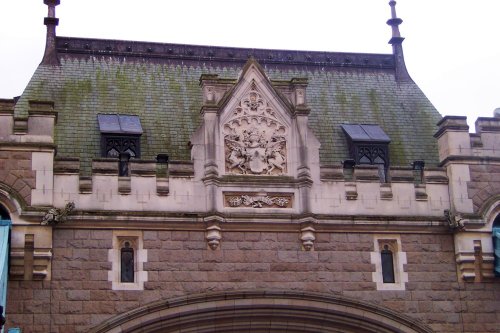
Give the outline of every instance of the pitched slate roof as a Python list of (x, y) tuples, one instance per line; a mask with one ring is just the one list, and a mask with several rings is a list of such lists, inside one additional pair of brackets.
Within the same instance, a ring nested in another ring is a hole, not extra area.
[(414, 82), (396, 82), (393, 55), (289, 51), (233, 48), (57, 37), (57, 49), (61, 66), (40, 65), (37, 69), (16, 106), (16, 116), (27, 116), (28, 100), (54, 100), (58, 118), (55, 137), (59, 156), (80, 157), (84, 174), (89, 172), (91, 159), (99, 156), (100, 131), (97, 114), (116, 114), (139, 115), (144, 133), (141, 138), (142, 159), (153, 159), (159, 153), (168, 153), (173, 160), (190, 160), (189, 137), (200, 124), (201, 118), (199, 114), (203, 96), (198, 82), (201, 74), (218, 74), (221, 78), (236, 79), (249, 56), (253, 56), (263, 67), (271, 80), (288, 80), (299, 77), (308, 77), (307, 99), (310, 109), (310, 126), (321, 143), (320, 158), (322, 164), (335, 164), (349, 157), (346, 140), (340, 124), (378, 124), (391, 139), (390, 150), (392, 164), (407, 165), (413, 160), (424, 159), (429, 165), (437, 164), (437, 145), (432, 135), (441, 116)]

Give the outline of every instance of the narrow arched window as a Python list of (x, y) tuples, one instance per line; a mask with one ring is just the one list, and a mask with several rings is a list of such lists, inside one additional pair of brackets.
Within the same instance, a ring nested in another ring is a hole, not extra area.
[(123, 283), (134, 283), (134, 272), (135, 274), (134, 265), (134, 250), (131, 246), (130, 242), (126, 241), (121, 249), (121, 276), (120, 281)]
[(394, 264), (393, 256), (393, 252), (390, 250), (388, 245), (384, 245), (383, 249), (381, 252), (381, 263), (382, 269), (383, 283), (395, 283)]

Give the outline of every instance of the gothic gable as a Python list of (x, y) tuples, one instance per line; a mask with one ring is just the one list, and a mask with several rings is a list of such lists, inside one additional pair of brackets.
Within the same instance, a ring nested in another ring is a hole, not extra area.
[(255, 80), (251, 80), (250, 87), (239, 100), (234, 107), (227, 111), (228, 116), (222, 124), (222, 134), (224, 142), (225, 172), (233, 174), (252, 174), (256, 175), (263, 174), (273, 175), (286, 174), (287, 160), (287, 146), (289, 126), (278, 118), (272, 104), (260, 93)]
[[(204, 74), (200, 79), (204, 103), (202, 107), (203, 124), (192, 138), (193, 149), (192, 154), (199, 171), (204, 170), (201, 177), (205, 179), (227, 175), (249, 176), (249, 180), (257, 176), (287, 176), (296, 177), (309, 167), (311, 157), (315, 161), (319, 144), (307, 126), (309, 110), (306, 103), (306, 95), (307, 79), (293, 79), (289, 81), (271, 81), (256, 60), (250, 59), (244, 67), (237, 80), (226, 78), (219, 78), (217, 74)], [(315, 152), (309, 156), (307, 147), (312, 148)]]
[(287, 174), (288, 158), (289, 154), (291, 117), (290, 103), (276, 91), (260, 66), (251, 59), (244, 68), (236, 85), (227, 94), (220, 111), (220, 138), (224, 163), (223, 172), (227, 174), (258, 175), (280, 175)]

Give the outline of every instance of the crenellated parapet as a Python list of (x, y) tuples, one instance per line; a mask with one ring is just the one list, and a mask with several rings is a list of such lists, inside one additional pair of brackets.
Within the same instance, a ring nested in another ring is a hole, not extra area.
[(35, 146), (49, 148), (54, 142), (54, 131), (57, 120), (57, 112), (55, 112), (54, 103), (50, 101), (29, 101), (28, 117), (17, 117), (14, 113), (14, 108), (16, 103), (15, 99), (9, 100), (0, 100), (0, 142), (4, 145), (9, 143), (15, 145)]
[(498, 213), (500, 201), (500, 117), (497, 111), (494, 117), (489, 118), (483, 117), (477, 119), (475, 123), (476, 133), (469, 133), (465, 117), (457, 117), (451, 116), (445, 117), (438, 123), (439, 129), (435, 136), (438, 140), (441, 165), (446, 169), (450, 181), (449, 194), (451, 201), (450, 219), (459, 224), (462, 228), (456, 229), (455, 238), (455, 250), (459, 276), (464, 280), (477, 282), (493, 278), (494, 250), (492, 242), (492, 221)]

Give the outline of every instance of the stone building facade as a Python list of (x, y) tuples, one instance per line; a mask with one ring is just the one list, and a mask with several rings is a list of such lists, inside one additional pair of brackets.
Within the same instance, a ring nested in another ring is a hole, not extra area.
[(247, 49), (59, 37), (55, 35), (57, 0), (44, 0), (49, 8), (45, 57), (20, 98), (0, 100), (0, 197), (2, 228), (10, 230), (7, 269), (6, 327), (28, 332), (413, 332), (498, 332), (500, 288), (497, 263), (500, 243), (493, 232), (500, 224), (500, 116), (477, 119), (475, 134), (470, 134), (464, 117), (440, 116), (408, 74), (405, 66), (394, 1), (390, 1), (393, 54), (383, 55)]

